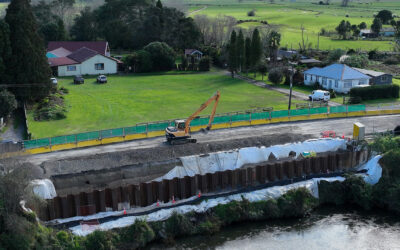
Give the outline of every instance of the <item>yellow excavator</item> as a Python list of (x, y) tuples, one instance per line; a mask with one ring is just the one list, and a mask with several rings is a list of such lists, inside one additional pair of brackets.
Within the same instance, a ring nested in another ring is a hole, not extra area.
[(218, 90), (215, 94), (204, 103), (200, 107), (197, 111), (193, 113), (190, 117), (185, 120), (175, 120), (175, 127), (167, 127), (165, 132), (167, 141), (169, 143), (172, 145), (177, 144), (181, 144), (190, 142), (195, 143), (198, 141), (195, 139), (191, 139), (190, 130), (190, 125), (191, 121), (197, 117), (199, 113), (209, 106), (214, 100), (215, 102), (210, 117), (209, 122), (206, 128), (207, 130), (211, 130), (211, 124), (214, 118), (216, 110), (220, 96), (220, 92)]

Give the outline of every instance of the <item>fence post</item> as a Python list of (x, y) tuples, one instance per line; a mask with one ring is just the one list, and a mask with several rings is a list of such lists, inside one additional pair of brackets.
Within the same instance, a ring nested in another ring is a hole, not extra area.
[(250, 125), (252, 121), (252, 112), (250, 112)]
[(346, 116), (348, 116), (348, 105), (346, 105)]
[(125, 127), (121, 129), (123, 129), (123, 137), (125, 140)]
[(49, 139), (49, 147), (51, 150), (51, 136)]

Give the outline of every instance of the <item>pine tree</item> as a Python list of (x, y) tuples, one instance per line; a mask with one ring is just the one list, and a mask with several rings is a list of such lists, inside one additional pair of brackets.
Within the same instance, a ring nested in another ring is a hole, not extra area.
[(163, 7), (163, 6), (160, 0), (158, 0), (156, 4), (156, 7), (162, 9)]
[(21, 87), (13, 88), (12, 91), (20, 98), (30, 100), (38, 100), (46, 96), (50, 93), (52, 86), (50, 82), (51, 72), (45, 53), (44, 43), (37, 31), (37, 26), (36, 21), (32, 12), (29, 0), (12, 0), (7, 9), (5, 20), (9, 24), (12, 56), (8, 62), (9, 67), (8, 70), (13, 84), (33, 84), (28, 87)]
[(253, 32), (252, 36), (251, 45), (250, 59), (251, 65), (254, 71), (254, 77), (256, 77), (256, 67), (258, 64), (261, 58), (262, 52), (262, 48), (260, 36), (258, 29), (256, 28)]
[(11, 57), (11, 47), (9, 38), (10, 34), (9, 28), (7, 23), (6, 23), (2, 20), (0, 20), (0, 77), (0, 83), (2, 84), (6, 84), (10, 81), (7, 68), (7, 63), (10, 59)]
[(229, 46), (229, 56), (228, 60), (229, 70), (231, 73), (233, 79), (234, 76), (234, 72), (236, 71), (237, 67), (237, 60), (236, 41), (236, 32), (233, 30), (231, 34), (231, 36)]
[(241, 72), (244, 67), (245, 57), (245, 42), (242, 30), (240, 30), (237, 39), (236, 44), (237, 62), (237, 66), (240, 72)]
[(248, 71), (251, 65), (251, 39), (250, 37), (246, 37), (245, 44), (245, 61), (244, 65), (246, 70), (246, 74), (248, 74)]

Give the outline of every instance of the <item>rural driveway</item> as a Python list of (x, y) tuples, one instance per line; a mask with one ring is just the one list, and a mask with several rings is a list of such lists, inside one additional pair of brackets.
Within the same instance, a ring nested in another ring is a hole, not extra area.
[[(272, 90), (288, 95), (290, 94), (290, 90), (273, 86), (260, 81), (255, 80), (247, 77), (236, 74), (235, 73), (235, 78), (243, 80), (254, 85)], [(308, 95), (301, 92), (296, 91), (292, 90), (292, 98), (293, 98), (304, 101), (308, 101), (309, 99)], [(329, 102), (329, 106), (340, 106), (341, 104), (334, 102)], [(230, 76), (230, 74), (232, 73), (228, 72)]]
[[(193, 134), (193, 138), (197, 139), (199, 143), (210, 143), (235, 139), (244, 139), (252, 137), (265, 136), (271, 135), (276, 136), (288, 133), (306, 135), (317, 138), (320, 137), (320, 132), (328, 130), (333, 130), (340, 136), (344, 135), (349, 137), (352, 135), (353, 123), (360, 122), (366, 126), (366, 134), (372, 134), (378, 132), (384, 132), (388, 130), (393, 130), (395, 126), (400, 125), (400, 115), (389, 115), (387, 116), (378, 116), (320, 120), (283, 123), (244, 127), (240, 127), (232, 129), (226, 129), (212, 130), (205, 134), (199, 132)], [(55, 160), (66, 159), (72, 157), (84, 156), (110, 152), (123, 151), (142, 148), (149, 148), (162, 146), (169, 147), (173, 147), (165, 143), (165, 137), (158, 137), (156, 138), (138, 140), (122, 143), (106, 145), (80, 149), (54, 152), (45, 154), (24, 156), (20, 160), (36, 164), (40, 164), (45, 161), (50, 160)]]

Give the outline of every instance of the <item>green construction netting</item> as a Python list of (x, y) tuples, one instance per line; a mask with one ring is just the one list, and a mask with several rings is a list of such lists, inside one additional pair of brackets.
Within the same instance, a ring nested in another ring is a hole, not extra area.
[(76, 143), (76, 140), (75, 135), (68, 135), (66, 136), (52, 137), (51, 140), (51, 145), (65, 144), (68, 143)]
[(290, 116), (294, 116), (307, 115), (309, 114), (309, 110), (307, 109), (298, 109), (294, 110), (290, 110)]
[(232, 122), (239, 121), (249, 121), (250, 119), (250, 113), (246, 114), (239, 114), (233, 115), (231, 116), (231, 120)]
[(100, 138), (100, 133), (99, 131), (95, 131), (93, 132), (89, 132), (77, 134), (76, 137), (78, 142), (80, 141), (84, 141), (98, 139)]
[(346, 106), (332, 106), (334, 107), (330, 107), (330, 113), (337, 113), (344, 112), (345, 114), (346, 110)]
[(328, 111), (328, 107), (318, 107), (316, 108), (310, 108), (309, 112), (311, 113), (309, 114), (318, 114), (327, 113)]
[(201, 118), (197, 118), (191, 121), (190, 126), (198, 126), (207, 125), (209, 121), (209, 117), (205, 117)]
[(126, 127), (125, 129), (125, 133), (126, 135), (131, 134), (142, 133), (146, 133), (146, 125), (138, 125), (140, 126)]
[(123, 136), (124, 134), (123, 128), (117, 128), (119, 129), (115, 129), (105, 130), (101, 131), (101, 138), (106, 138), (119, 136)]
[(32, 148), (36, 148), (40, 147), (49, 146), (50, 143), (49, 138), (45, 138), (43, 139), (39, 139), (27, 141), (24, 141), (24, 148), (28, 148), (26, 149)]
[(169, 126), (169, 122), (161, 122), (163, 123), (158, 123), (148, 124), (147, 127), (148, 125), (148, 129), (149, 133), (151, 131), (160, 131), (164, 130)]
[(252, 113), (251, 115), (251, 119), (253, 120), (268, 119), (269, 119), (269, 112), (264, 112), (260, 113)]
[(348, 106), (348, 112), (366, 111), (364, 110), (366, 110), (366, 106), (364, 105), (351, 105), (353, 106)]
[(230, 123), (230, 116), (217, 116), (219, 117), (215, 117), (213, 122), (211, 123), (213, 124), (226, 123)]
[(287, 117), (288, 115), (288, 110), (282, 110), (280, 111), (272, 111), (271, 114), (271, 118)]

